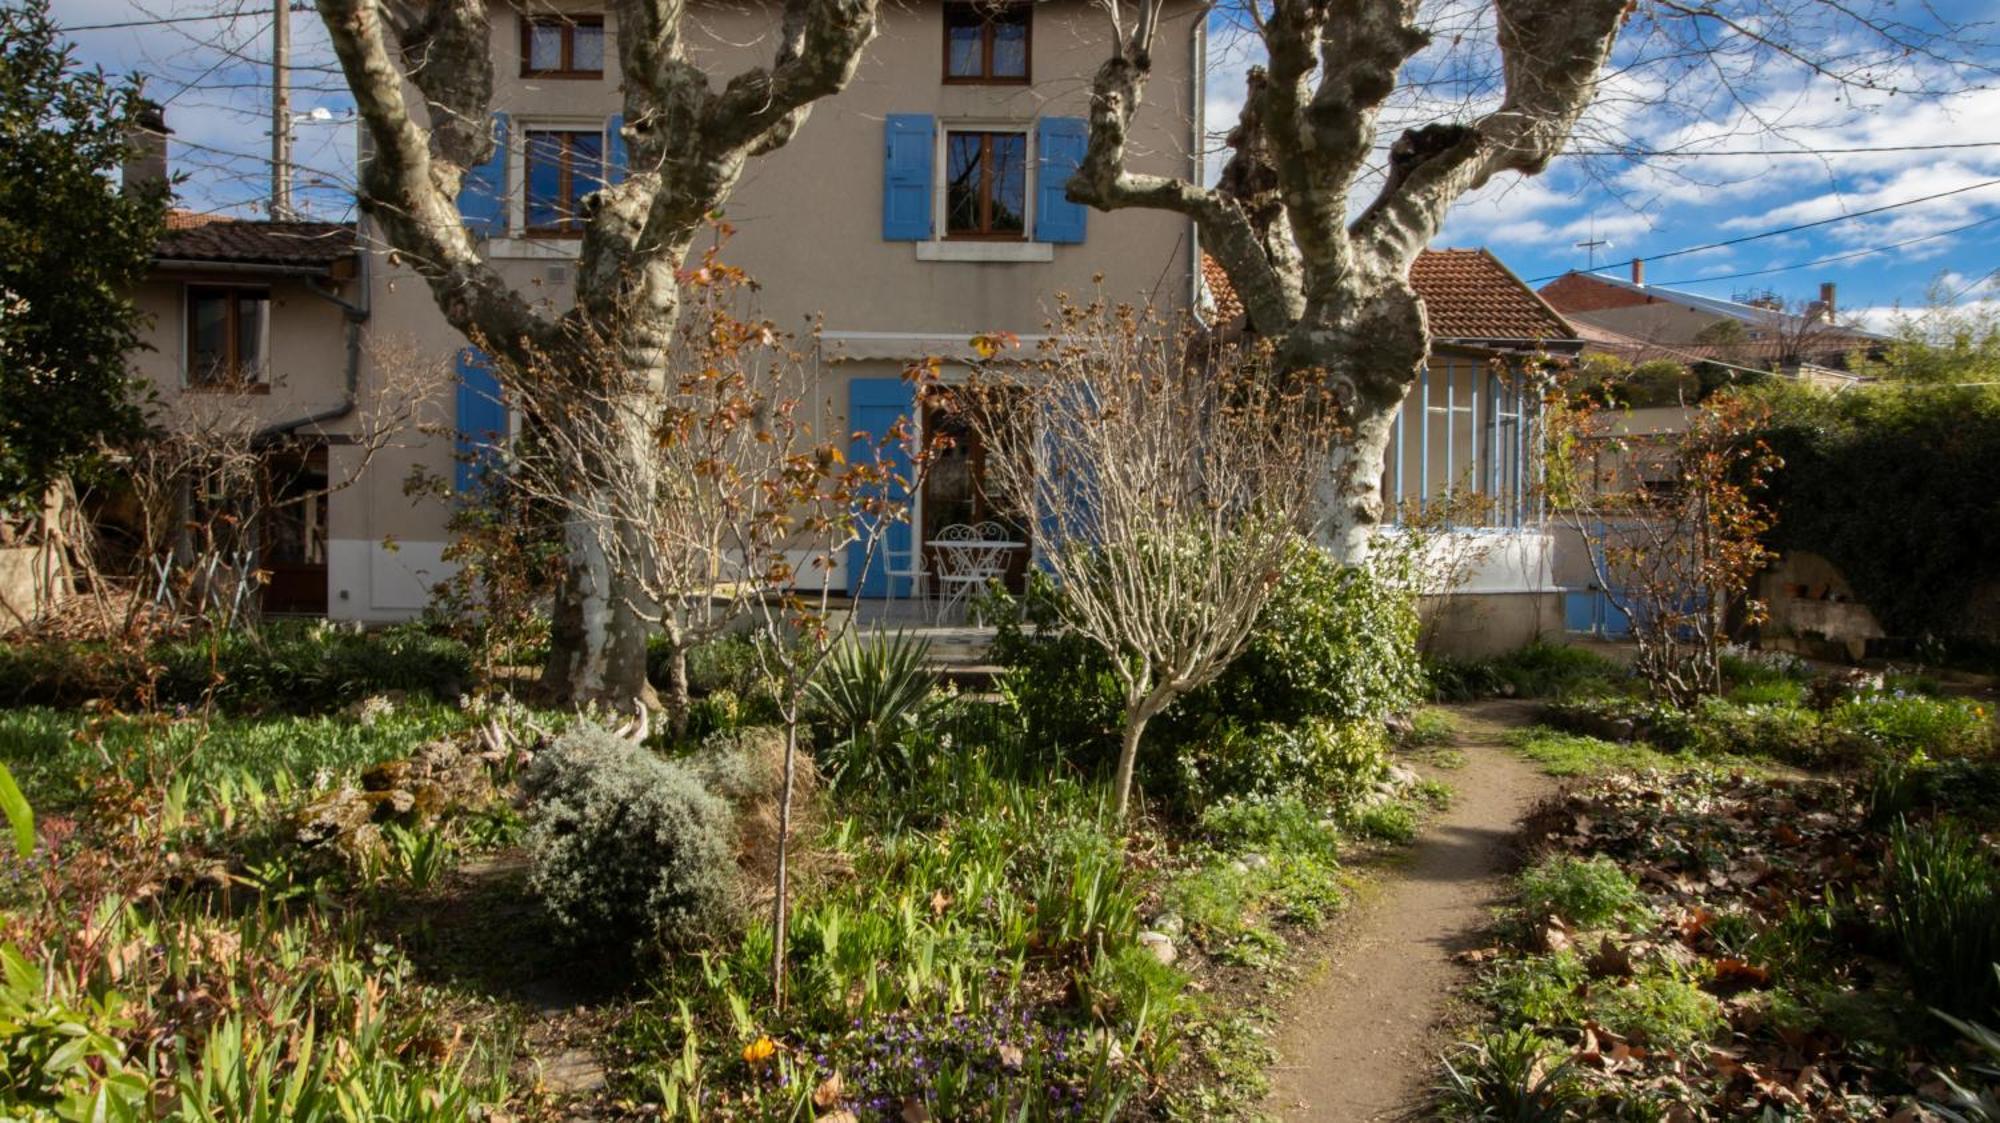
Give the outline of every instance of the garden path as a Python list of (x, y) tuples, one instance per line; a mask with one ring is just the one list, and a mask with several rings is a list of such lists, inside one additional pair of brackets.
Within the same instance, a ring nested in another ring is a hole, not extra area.
[(1517, 823), (1537, 799), (1553, 792), (1556, 783), (1502, 744), (1509, 728), (1533, 724), (1534, 703), (1495, 701), (1449, 707), (1458, 728), (1452, 744), (1466, 756), (1462, 768), (1437, 774), (1454, 788), (1453, 806), (1432, 821), (1399, 863), (1385, 871), (1377, 890), (1341, 924), (1326, 961), (1304, 978), (1281, 1019), (1275, 1042), (1279, 1055), (1266, 1108), (1286, 1119), (1356, 1121), (1420, 1117), (1439, 1045), (1438, 1022), (1466, 970), (1453, 956), (1477, 946), (1490, 907), (1498, 901), (1511, 864)]

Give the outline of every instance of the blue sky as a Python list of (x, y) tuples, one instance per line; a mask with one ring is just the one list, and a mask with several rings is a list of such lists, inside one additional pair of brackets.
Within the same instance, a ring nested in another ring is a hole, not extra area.
[[(1597, 239), (1599, 266), (1682, 249), (1950, 192), (1946, 197), (1725, 248), (1648, 263), (1648, 279), (1720, 297), (1769, 290), (1789, 299), (1810, 298), (1823, 280), (1838, 283), (1842, 310), (1883, 323), (1890, 308), (1922, 308), (1938, 288), (1971, 302), (2000, 295), (1978, 281), (2000, 267), (2000, 181), (2000, 156), (2000, 88), (1969, 88), (1945, 99), (1860, 94), (1788, 68), (1748, 59), (1727, 87), (1705, 68), (1650, 65), (1643, 45), (1628, 47), (1581, 131), (1579, 146), (1600, 150), (1612, 144), (1696, 153), (1681, 159), (1567, 156), (1538, 178), (1503, 177), (1463, 202), (1448, 221), (1438, 245), (1488, 247), (1530, 281), (1588, 264), (1590, 251), (1576, 244)], [(69, 27), (140, 21), (173, 21), (73, 33), (82, 58), (113, 71), (145, 73), (152, 96), (167, 101), (175, 168), (191, 176), (183, 195), (192, 208), (254, 215), (268, 196), (269, 4), (234, 0), (56, 0), (57, 21)], [(313, 217), (349, 218), (353, 135), (346, 96), (315, 14), (293, 13), (294, 111), (327, 110), (333, 120), (295, 126), (300, 205)], [(1219, 15), (1215, 18), (1209, 125), (1217, 139), (1234, 122), (1245, 67), (1256, 61), (1256, 44)], [(1476, 72), (1491, 54), (1478, 0), (1439, 0), (1436, 17), (1447, 32), (1427, 74)], [(1461, 116), (1491, 93), (1476, 81), (1461, 88), (1433, 87), (1388, 114), (1388, 126)], [(1939, 62), (1908, 75), (1934, 86), (1997, 86), (1991, 75)], [(1944, 46), (1952, 62), (2000, 62), (1976, 28)], [(1984, 5), (1966, 0), (1941, 5), (1944, 20), (1975, 18)], [(1826, 153), (1826, 149), (1895, 148), (1902, 151)], [(1786, 268), (1848, 254), (1847, 260)]]

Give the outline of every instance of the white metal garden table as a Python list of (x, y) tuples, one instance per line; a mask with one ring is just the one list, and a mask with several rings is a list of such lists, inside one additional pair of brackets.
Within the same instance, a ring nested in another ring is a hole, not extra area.
[(937, 563), (936, 579), (940, 596), (938, 619), (943, 621), (954, 608), (964, 611), (973, 593), (1005, 575), (1014, 552), (1025, 549), (1025, 543), (1008, 539), (1006, 529), (998, 523), (986, 522), (975, 525), (957, 524), (946, 527), (925, 543), (932, 551)]

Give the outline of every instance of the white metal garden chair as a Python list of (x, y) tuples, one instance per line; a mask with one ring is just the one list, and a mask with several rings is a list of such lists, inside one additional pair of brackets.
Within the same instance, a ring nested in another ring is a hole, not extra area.
[(955, 524), (945, 527), (929, 543), (938, 562), (939, 620), (948, 619), (955, 608), (963, 616), (974, 593), (1005, 575), (1011, 553), (1023, 548), (1023, 544), (1009, 539), (1006, 527), (996, 522), (988, 521), (975, 524)]

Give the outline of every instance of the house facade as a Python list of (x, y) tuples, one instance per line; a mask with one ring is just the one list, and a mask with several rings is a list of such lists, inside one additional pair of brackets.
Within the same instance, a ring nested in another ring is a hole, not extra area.
[[(364, 344), (366, 287), (365, 265), (352, 224), (317, 222), (261, 222), (175, 212), (133, 301), (152, 323), (144, 347), (131, 358), (133, 372), (150, 390), (149, 411), (159, 425), (206, 431), (211, 439), (258, 453), (261, 517), (226, 542), (196, 541), (184, 532), (173, 543), (151, 542), (149, 549), (169, 548), (186, 565), (205, 565), (214, 551), (217, 563), (235, 568), (247, 560), (270, 575), (260, 593), (265, 611), (316, 615), (328, 612), (330, 509), (340, 496), (327, 494), (330, 455), (355, 411)], [(155, 557), (126, 559), (137, 570), (162, 560)]]
[[(759, 312), (784, 329), (819, 323), (820, 431), (879, 433), (915, 408), (902, 370), (923, 356), (944, 356), (946, 383), (963, 376), (973, 334), (1008, 331), (1030, 341), (1041, 333), (1059, 293), (1089, 293), (1183, 309), (1195, 298), (1199, 268), (1194, 228), (1188, 219), (1158, 211), (1093, 212), (1064, 198), (1063, 187), (1083, 152), (1090, 75), (1106, 56), (1111, 27), (1101, 8), (1081, 0), (1049, 0), (1013, 6), (930, 2), (882, 7), (879, 32), (845, 92), (816, 104), (805, 124), (784, 148), (752, 160), (723, 217), (734, 230), (721, 254), (759, 283)], [(510, 283), (559, 311), (567, 307), (578, 241), (575, 207), (592, 186), (622, 173), (616, 13), (582, 3), (493, 8), (494, 130), (502, 143), (493, 161), (471, 174), (460, 205), (490, 261)], [(452, 442), (438, 439), (380, 452), (362, 481), (329, 504), (329, 615), (378, 622), (413, 615), (445, 573), (446, 505), (405, 496), (403, 482), (413, 470), (452, 475)], [(358, 235), (371, 254), (366, 279), (371, 337), (398, 352), (446, 359), (462, 380), (449, 394), (461, 432), (505, 428), (506, 416), (463, 338), (442, 319), (422, 278), (389, 255), (365, 219)], [(1199, 177), (1203, 20), (1195, 4), (1172, 6), (1161, 30), (1150, 94), (1134, 126), (1135, 170)], [(689, 52), (714, 76), (765, 63), (775, 12), (763, 6), (710, 5), (688, 21)], [(914, 517), (924, 526), (980, 515), (981, 492), (968, 472), (935, 471)], [(844, 571), (835, 579), (864, 594), (887, 591), (879, 565), (863, 583)], [(364, 364), (363, 380), (393, 375)]]
[[(1435, 649), (1469, 655), (1501, 653), (1564, 630), (1568, 604), (1587, 582), (1588, 561), (1576, 562), (1574, 545), (1544, 517), (1537, 463), (1538, 374), (1548, 363), (1572, 358), (1582, 346), (1575, 329), (1492, 254), (1482, 249), (1430, 249), (1417, 257), (1410, 278), (1425, 306), (1433, 337), (1430, 355), (1404, 400), (1386, 458), (1382, 489), (1389, 536), (1422, 532), (1429, 545), (1424, 556), (1426, 641)], [(1242, 307), (1218, 262), (1204, 261), (1210, 313), (1225, 331), (1241, 319)]]

